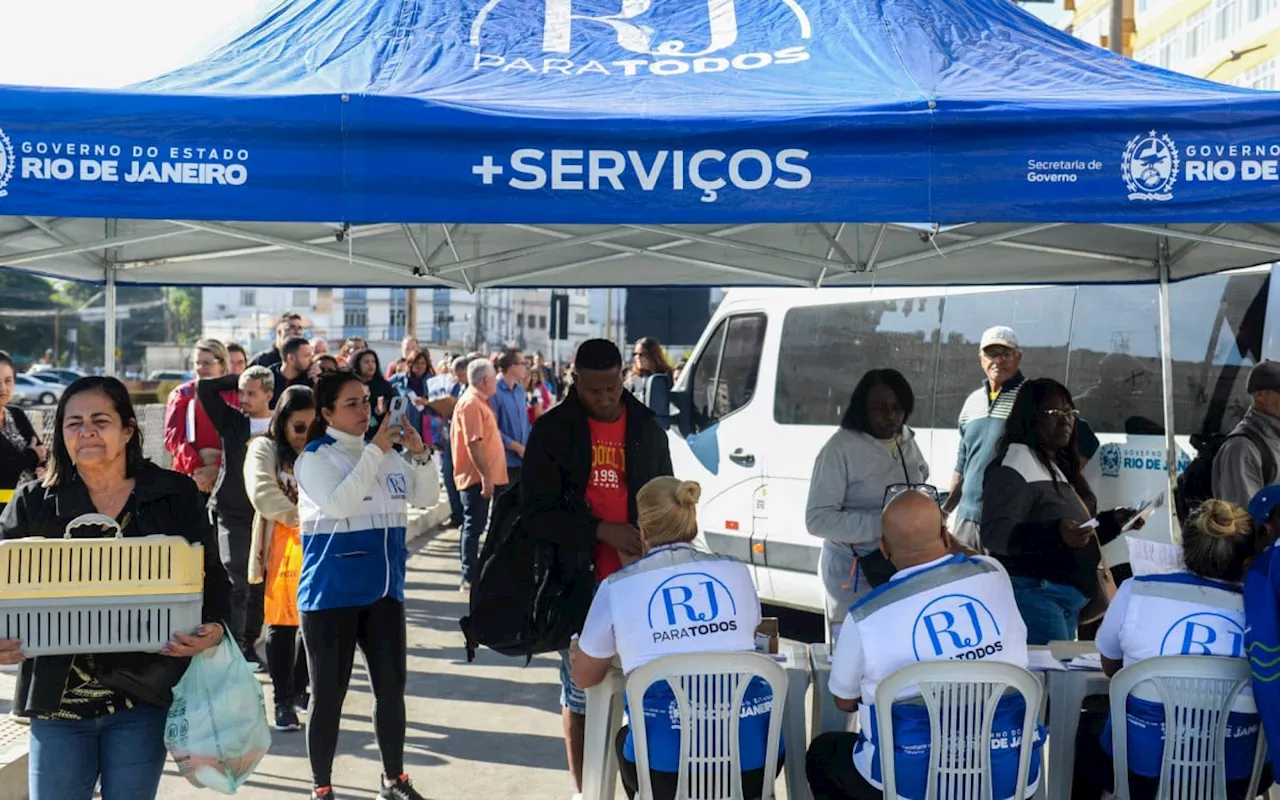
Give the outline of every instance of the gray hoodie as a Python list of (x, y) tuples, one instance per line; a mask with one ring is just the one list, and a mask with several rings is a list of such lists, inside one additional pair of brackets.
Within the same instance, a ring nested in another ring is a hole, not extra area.
[(806, 526), (809, 533), (824, 540), (821, 575), (829, 595), (848, 594), (840, 591), (850, 578), (855, 554), (864, 555), (878, 548), (881, 535), (881, 512), (887, 487), (894, 484), (928, 482), (929, 469), (910, 428), (905, 428), (901, 440), (901, 456), (892, 442), (884, 442), (864, 433), (841, 428), (837, 431), (822, 448), (815, 460), (806, 508)]
[[(1213, 496), (1245, 509), (1254, 495), (1268, 484), (1276, 481), (1277, 475), (1264, 475), (1263, 461), (1256, 445), (1248, 436), (1233, 436), (1225, 441), (1213, 460)], [(1280, 464), (1280, 419), (1250, 408), (1236, 427), (1232, 430), (1232, 434), (1248, 432), (1268, 445), (1271, 451), (1273, 464)]]

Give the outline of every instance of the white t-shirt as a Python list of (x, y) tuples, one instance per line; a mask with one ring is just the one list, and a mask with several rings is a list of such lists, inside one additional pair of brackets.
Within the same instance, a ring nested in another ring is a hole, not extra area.
[[(896, 670), (914, 662), (940, 660), (990, 660), (1028, 666), (1026, 626), (1018, 610), (1009, 577), (998, 561), (984, 556), (970, 557), (955, 555), (899, 571), (891, 580), (854, 604), (843, 622), (832, 659), (829, 687), (834, 696), (846, 699), (860, 698), (861, 734), (854, 752), (854, 764), (867, 781), (882, 789), (874, 706), (877, 685)], [(917, 800), (924, 797), (930, 740), (926, 709), (899, 703), (894, 706), (897, 785), (900, 799)], [(1010, 695), (1002, 700), (993, 725), (993, 769), (998, 797), (1013, 796), (1025, 703), (1020, 695)], [(1039, 772), (1041, 732), (1035, 745), (1030, 776), (1033, 790)], [(918, 693), (908, 690), (898, 696), (899, 701)]]
[[(597, 590), (578, 642), (583, 654), (600, 659), (619, 657), (625, 674), (659, 657), (676, 654), (754, 650), (754, 634), (761, 618), (759, 600), (746, 565), (731, 557), (700, 552), (685, 544), (658, 547), (637, 562), (608, 577)], [(646, 692), (644, 713), (649, 742), (650, 768), (674, 773), (678, 765), (679, 730), (672, 692), (666, 683), (657, 683)], [(763, 766), (771, 697), (766, 683), (754, 681), (744, 700), (740, 732), (742, 765), (747, 770)], [(630, 761), (635, 759), (632, 741), (629, 736), (623, 753)]]
[[(1109, 606), (1095, 639), (1100, 653), (1111, 660), (1122, 660), (1125, 666), (1150, 658), (1165, 655), (1204, 655), (1245, 658), (1245, 614), (1241, 586), (1202, 578), (1185, 571), (1181, 573), (1141, 576), (1123, 582)], [(1151, 777), (1158, 776), (1163, 749), (1165, 709), (1154, 686), (1140, 683), (1131, 694), (1127, 706), (1128, 747), (1130, 771)], [(1229, 719), (1226, 752), (1228, 779), (1237, 779), (1250, 776), (1260, 722), (1250, 686), (1246, 685), (1236, 698)], [(1104, 748), (1111, 752), (1112, 739), (1110, 720), (1101, 737)]]
[(271, 417), (269, 416), (260, 419), (250, 417), (249, 420), (251, 437), (266, 433), (270, 425)]

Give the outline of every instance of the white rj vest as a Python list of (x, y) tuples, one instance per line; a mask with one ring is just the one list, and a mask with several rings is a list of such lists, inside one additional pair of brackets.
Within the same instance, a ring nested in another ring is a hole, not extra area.
[[(899, 668), (915, 662), (939, 660), (988, 660), (1027, 666), (1026, 627), (1016, 605), (1009, 576), (994, 558), (951, 556), (890, 581), (851, 607), (846, 625), (853, 625), (861, 642), (863, 665), (860, 708), (861, 737), (854, 754), (854, 763), (866, 779), (878, 788), (882, 787), (874, 704), (875, 693), (880, 682)], [(924, 798), (930, 736), (925, 708), (901, 702), (895, 706), (896, 771), (900, 798)], [(993, 727), (992, 740), (996, 797), (1011, 797), (1016, 776), (1024, 703), (1020, 695), (1002, 699)], [(1032, 760), (1031, 781), (1038, 780), (1039, 740)], [(900, 701), (914, 694), (908, 691), (899, 697)], [(842, 638), (851, 632), (841, 629)]]

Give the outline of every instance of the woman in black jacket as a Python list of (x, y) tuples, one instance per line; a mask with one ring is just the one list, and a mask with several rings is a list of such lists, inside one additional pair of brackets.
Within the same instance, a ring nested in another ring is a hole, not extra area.
[(382, 418), (390, 409), (391, 402), (399, 393), (383, 375), (377, 353), (371, 349), (365, 349), (357, 352), (350, 357), (349, 367), (369, 389), (372, 417), (367, 438), (371, 439), (380, 425)]
[[(204, 546), (203, 624), (190, 634), (178, 633), (159, 654), (122, 653), (45, 656), (24, 660), (20, 640), (0, 640), (0, 664), (22, 664), (15, 701), (17, 713), (30, 718), (29, 788), (31, 800), (90, 800), (100, 780), (103, 800), (147, 800), (156, 796), (167, 755), (163, 739), (172, 691), (193, 656), (219, 644), (230, 605), (230, 587), (198, 490), (191, 479), (145, 461), (136, 417), (126, 387), (114, 378), (86, 377), (72, 383), (57, 407), (51, 462), (43, 482), (23, 485), (0, 517), (0, 534), (6, 539), (33, 537), (61, 538), (68, 523), (82, 514), (99, 513), (117, 520), (124, 536), (179, 535)], [(100, 536), (102, 532), (79, 527), (73, 536)]]
[(0, 350), (0, 435), (0, 472), (0, 510), (11, 501), (15, 489), (21, 484), (35, 479), (35, 471), (47, 459), (47, 452), (26, 415), (20, 408), (8, 405), (13, 398), (16, 372), (12, 359), (7, 352)]

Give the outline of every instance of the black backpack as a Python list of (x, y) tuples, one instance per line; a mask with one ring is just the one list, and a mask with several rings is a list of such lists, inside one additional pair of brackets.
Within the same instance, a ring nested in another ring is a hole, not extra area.
[(1215, 459), (1226, 442), (1232, 438), (1247, 438), (1259, 452), (1265, 485), (1269, 485), (1276, 480), (1277, 466), (1270, 447), (1260, 436), (1253, 432), (1247, 430), (1225, 434), (1217, 433), (1192, 435), (1191, 443), (1197, 452), (1196, 456), (1177, 478), (1175, 496), (1175, 510), (1180, 523), (1184, 525), (1202, 502), (1213, 497), (1213, 467)]
[(495, 501), (480, 559), (478, 577), (471, 587), (468, 615), (459, 620), (465, 638), (468, 663), (474, 660), (477, 647), (485, 646), (505, 655), (524, 657), (527, 665), (534, 655), (568, 649), (572, 635), (580, 632), (595, 591), (591, 553), (562, 553), (562, 547), (532, 535), (519, 509), (519, 484), (513, 484)]

